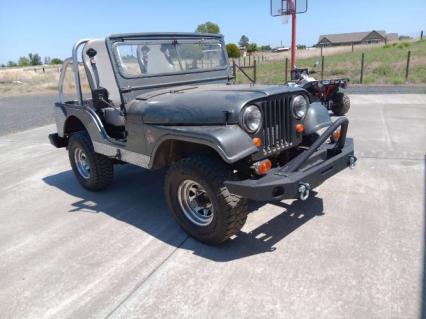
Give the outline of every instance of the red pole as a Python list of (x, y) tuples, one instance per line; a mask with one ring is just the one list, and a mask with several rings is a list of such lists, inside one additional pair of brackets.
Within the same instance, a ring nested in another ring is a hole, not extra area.
[(296, 68), (296, 15), (293, 11), (292, 16), (292, 36), (291, 55), (291, 70), (292, 70)]

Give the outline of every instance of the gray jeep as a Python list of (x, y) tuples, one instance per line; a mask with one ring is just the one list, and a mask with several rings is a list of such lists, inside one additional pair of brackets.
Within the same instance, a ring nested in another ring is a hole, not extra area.
[[(200, 241), (210, 244), (219, 244), (238, 232), (245, 223), (248, 211), (247, 200), (270, 201), (297, 198), (306, 201), (311, 190), (336, 173), (355, 164), (353, 141), (346, 136), (349, 121), (344, 117), (330, 118), (328, 111), (319, 103), (311, 103), (309, 94), (301, 88), (292, 88), (285, 85), (235, 85), (230, 70), (223, 37), (219, 35), (194, 33), (140, 33), (111, 35), (102, 40), (81, 40), (74, 45), (71, 58), (65, 60), (59, 82), (59, 101), (54, 106), (57, 132), (48, 136), (54, 147), (66, 147), (74, 174), (82, 186), (93, 191), (104, 189), (112, 182), (114, 164), (130, 163), (147, 169), (169, 167), (165, 180), (165, 196), (173, 216), (186, 232)], [(69, 66), (73, 69), (77, 100), (64, 101), (63, 83)], [(91, 96), (86, 98), (82, 91), (80, 72), (85, 72), (90, 86)]]

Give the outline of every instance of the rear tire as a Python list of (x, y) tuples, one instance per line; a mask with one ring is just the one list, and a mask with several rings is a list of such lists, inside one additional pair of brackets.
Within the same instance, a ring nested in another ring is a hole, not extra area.
[(92, 191), (98, 191), (106, 188), (111, 184), (113, 177), (113, 163), (111, 159), (103, 155), (95, 153), (91, 140), (87, 132), (81, 131), (82, 132), (73, 133), (69, 139), (68, 148), (69, 158), (72, 169), (79, 183), (85, 188)]
[(180, 226), (191, 236), (198, 240), (207, 244), (216, 245), (222, 243), (237, 233), (243, 226), (246, 220), (248, 211), (247, 204), (247, 200), (236, 195), (230, 193), (223, 182), (232, 178), (232, 171), (224, 164), (217, 160), (205, 157), (191, 157), (182, 159), (170, 167), (165, 180), (165, 193), (167, 202), (172, 213)]
[(338, 116), (342, 116), (346, 114), (349, 111), (350, 107), (350, 97), (342, 92), (337, 92), (334, 97), (333, 100), (332, 106), (331, 108), (334, 114)]

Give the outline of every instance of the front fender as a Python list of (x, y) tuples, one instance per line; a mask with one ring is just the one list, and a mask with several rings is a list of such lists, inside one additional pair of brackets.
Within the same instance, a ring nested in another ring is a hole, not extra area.
[(148, 126), (146, 130), (146, 138), (148, 149), (152, 149), (151, 162), (155, 159), (156, 153), (162, 143), (169, 140), (175, 140), (191, 142), (207, 146), (215, 150), (222, 158), (227, 163), (234, 163), (252, 154), (258, 150), (253, 143), (249, 135), (237, 125), (222, 126)]
[(319, 102), (314, 102), (309, 106), (308, 111), (304, 120), (305, 134), (311, 134), (317, 132), (319, 129), (330, 126), (332, 123), (330, 116), (327, 109)]

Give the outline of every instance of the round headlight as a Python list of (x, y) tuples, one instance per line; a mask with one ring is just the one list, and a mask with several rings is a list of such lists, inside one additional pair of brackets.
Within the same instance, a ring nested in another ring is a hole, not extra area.
[(261, 112), (258, 107), (254, 105), (249, 105), (251, 106), (246, 107), (243, 114), (243, 123), (245, 128), (249, 133), (253, 133), (259, 130), (260, 126), (261, 126), (262, 116)]
[(308, 103), (305, 97), (301, 95), (300, 95), (293, 97), (291, 104), (292, 114), (294, 118), (299, 120), (304, 118), (306, 114), (308, 106)]

